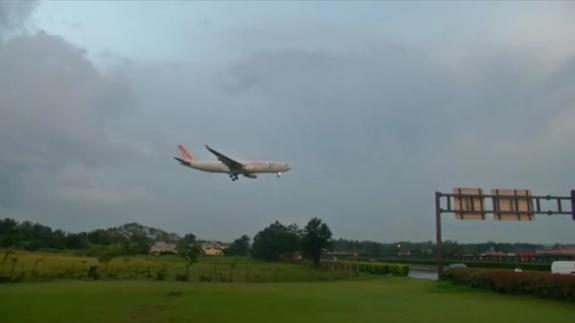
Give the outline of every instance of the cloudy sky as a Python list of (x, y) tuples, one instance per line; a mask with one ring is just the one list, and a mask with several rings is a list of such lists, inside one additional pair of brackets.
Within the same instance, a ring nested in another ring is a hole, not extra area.
[[(537, 194), (568, 195), (575, 183), (575, 5), (568, 2), (409, 2), (405, 3), (383, 2), (43, 2), (1, 1), (0, 12), (0, 217), (29, 220), (71, 231), (90, 230), (134, 221), (178, 233), (192, 232), (201, 238), (231, 240), (245, 233), (251, 236), (275, 220), (303, 225), (314, 215), (326, 221), (337, 237), (386, 242), (401, 240), (434, 240), (434, 191), (451, 191), (453, 187), (526, 188)], [(444, 238), (464, 241), (574, 242), (575, 222), (567, 216), (540, 216), (530, 223), (463, 222), (444, 216)], [(232, 182), (228, 177), (180, 168), (172, 158), (179, 143), (188, 145), (197, 159), (214, 159), (202, 146), (206, 143), (239, 160), (270, 159), (287, 161), (293, 169), (279, 179), (272, 175)]]

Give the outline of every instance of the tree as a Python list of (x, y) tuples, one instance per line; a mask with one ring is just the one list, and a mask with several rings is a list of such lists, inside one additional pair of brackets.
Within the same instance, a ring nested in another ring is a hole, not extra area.
[(180, 241), (184, 240), (183, 241), (189, 244), (195, 244), (196, 242), (196, 236), (194, 234), (190, 233), (187, 233)]
[(249, 249), (250, 239), (247, 235), (243, 235), (241, 238), (234, 240), (234, 242), (227, 248), (226, 248), (224, 252), (226, 256), (247, 256), (249, 252)]
[(463, 246), (457, 243), (457, 241), (446, 240), (442, 242), (443, 255), (448, 256), (457, 256), (462, 254), (463, 252)]
[(147, 254), (149, 250), (150, 245), (153, 241), (143, 233), (134, 233), (129, 237), (127, 241), (124, 242), (124, 248), (128, 254)]
[(301, 245), (301, 230), (294, 224), (286, 226), (277, 221), (256, 234), (252, 247), (251, 255), (255, 258), (265, 260), (278, 260), (282, 254), (299, 250)]
[[(201, 253), (201, 249), (198, 245), (189, 243), (184, 239), (180, 239), (177, 244), (176, 248), (178, 256), (184, 258), (186, 271), (184, 275), (182, 280), (188, 280), (189, 276), (190, 267), (198, 261), (198, 257)], [(194, 238), (195, 241), (195, 235)]]
[(5, 220), (0, 219), (0, 247), (7, 248), (5, 247), (10, 247), (15, 244), (18, 239), (18, 233), (17, 222), (14, 220), (9, 218), (3, 219)]
[(67, 249), (84, 249), (88, 247), (87, 233), (80, 232), (82, 233), (74, 234), (76, 233), (70, 233), (66, 235), (65, 240), (65, 245)]
[(309, 221), (304, 230), (304, 234), (302, 243), (303, 251), (304, 255), (309, 258), (313, 261), (314, 265), (318, 266), (321, 256), (322, 250), (327, 249), (331, 246), (331, 238), (332, 234), (328, 226), (319, 219), (314, 217)]

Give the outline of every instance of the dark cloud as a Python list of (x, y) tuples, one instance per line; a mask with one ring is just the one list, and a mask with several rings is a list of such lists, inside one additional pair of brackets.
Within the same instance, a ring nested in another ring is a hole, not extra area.
[(0, 1), (0, 41), (11, 32), (16, 31), (21, 28), (34, 11), (38, 5), (40, 1), (30, 0), (24, 1), (8, 0)]
[(126, 114), (131, 104), (132, 96), (130, 85), (119, 74), (109, 75), (100, 73), (86, 57), (84, 51), (71, 45), (60, 37), (40, 32), (35, 34), (18, 36), (0, 44), (0, 133), (0, 144), (2, 151), (0, 158), (0, 176), (2, 180), (2, 205), (28, 207), (29, 201), (47, 194), (55, 194), (60, 191), (109, 189), (109, 186), (97, 185), (94, 174), (102, 176), (101, 171), (121, 161), (130, 160), (126, 148), (114, 142), (109, 127), (110, 121)]

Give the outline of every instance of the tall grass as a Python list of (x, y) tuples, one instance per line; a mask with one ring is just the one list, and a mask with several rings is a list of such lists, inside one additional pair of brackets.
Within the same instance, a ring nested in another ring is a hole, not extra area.
[(41, 281), (64, 279), (99, 280), (167, 280), (221, 282), (284, 282), (330, 280), (344, 279), (349, 278), (345, 272), (320, 270), (307, 265), (262, 262), (243, 257), (230, 258), (226, 257), (201, 257), (198, 262), (188, 267), (183, 258), (175, 256), (139, 256), (95, 257), (79, 256), (71, 253), (37, 252), (31, 252), (8, 250), (2, 250), (0, 254), (0, 282)]

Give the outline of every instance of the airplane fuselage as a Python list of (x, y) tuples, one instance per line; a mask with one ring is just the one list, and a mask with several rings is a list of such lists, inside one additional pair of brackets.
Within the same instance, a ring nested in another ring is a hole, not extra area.
[[(274, 162), (249, 162), (245, 163), (241, 173), (257, 174), (260, 173), (282, 173), (288, 171), (289, 169), (288, 165), (284, 163)], [(222, 163), (218, 161), (196, 161), (192, 160), (192, 161), (181, 163), (187, 166), (199, 170), (216, 173), (228, 173), (232, 172), (229, 167)]]

